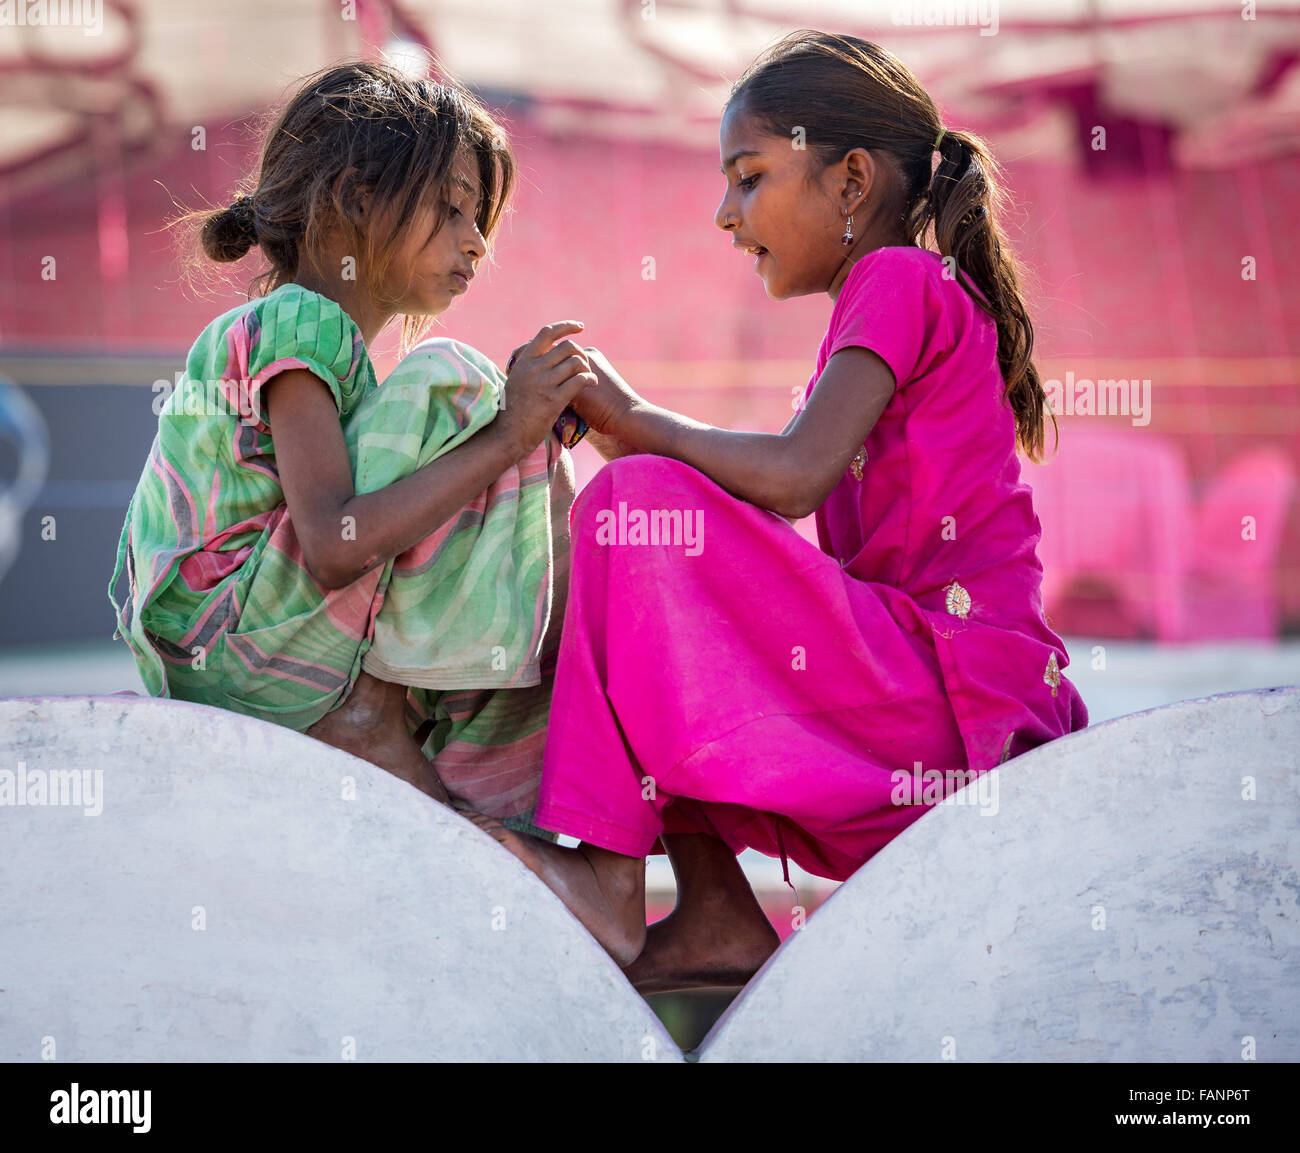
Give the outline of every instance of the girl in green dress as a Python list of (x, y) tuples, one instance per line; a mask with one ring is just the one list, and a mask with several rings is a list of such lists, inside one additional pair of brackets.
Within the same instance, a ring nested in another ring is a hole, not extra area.
[(158, 433), (126, 516), (109, 596), (125, 568), (130, 593), (116, 614), (149, 693), (226, 708), (302, 731), (378, 764), (434, 796), (487, 810), (528, 832), (540, 769), (567, 570), (567, 517), (573, 497), (572, 465), (552, 426), (578, 392), (595, 383), (572, 321), (548, 325), (520, 349), (508, 376), (478, 351), (448, 338), (422, 343), (379, 385), (366, 349), (393, 317), (404, 314), (408, 343), (421, 318), (438, 316), (468, 289), (513, 189), (514, 161), (503, 131), (469, 93), (453, 84), (413, 79), (383, 65), (355, 63), (332, 68), (307, 79), (268, 132), (258, 174), (228, 208), (193, 216), (207, 258), (238, 261), (256, 244), (267, 263), (250, 300), (214, 320), (193, 344), (183, 380), (161, 408)]

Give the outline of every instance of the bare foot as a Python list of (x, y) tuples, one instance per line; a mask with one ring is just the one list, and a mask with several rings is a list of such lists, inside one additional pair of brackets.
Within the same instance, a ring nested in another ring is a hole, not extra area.
[(665, 834), (662, 839), (677, 878), (678, 900), (674, 912), (648, 929), (645, 949), (624, 971), (629, 981), (642, 995), (711, 987), (739, 987), (747, 983), (779, 945), (779, 937), (762, 910), (733, 852), (717, 838), (698, 834)]
[(646, 940), (644, 890), (644, 860), (615, 853), (584, 843), (572, 849), (510, 830), (495, 819), (469, 809), (464, 815), (518, 858), (554, 892), (620, 966), (625, 966), (640, 954)]
[(405, 715), (406, 687), (379, 680), (362, 671), (347, 700), (307, 730), (307, 735), (366, 760), (392, 773), (443, 804), (449, 804), (449, 796), (439, 777), (406, 726)]
[(746, 984), (774, 952), (781, 940), (755, 900), (751, 911), (720, 903), (711, 917), (698, 908), (680, 908), (647, 929), (645, 950), (630, 964), (623, 968), (628, 981), (643, 995), (703, 988), (740, 987)]

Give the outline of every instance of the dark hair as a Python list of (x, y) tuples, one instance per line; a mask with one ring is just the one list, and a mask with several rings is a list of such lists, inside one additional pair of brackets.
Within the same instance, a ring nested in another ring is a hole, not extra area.
[[(467, 150), (475, 157), (483, 194), (475, 220), (485, 239), (495, 231), (512, 193), (516, 177), (515, 160), (503, 129), (469, 91), (454, 82), (412, 78), (384, 63), (356, 62), (330, 67), (307, 78), (266, 131), (257, 176), (241, 183), (241, 194), (229, 207), (185, 214), (173, 222), (195, 231), (203, 254), (217, 263), (237, 261), (258, 245), (268, 265), (250, 286), (250, 295), (261, 295), (295, 279), (302, 264), (313, 265), (320, 239), (328, 228), (342, 228), (358, 258), (357, 277), (379, 278), (387, 270), (409, 224), (432, 198), (437, 228), (442, 226), (449, 212), (451, 172), (459, 154)], [(396, 222), (384, 236), (366, 226), (360, 210), (364, 194), (371, 195), (370, 213)], [(415, 326), (409, 316), (405, 326), (408, 338)]]
[(886, 49), (860, 38), (802, 30), (785, 37), (761, 55), (733, 86), (726, 108), (737, 107), (766, 133), (788, 138), (802, 125), (808, 150), (824, 166), (836, 163), (855, 147), (881, 153), (891, 162), (894, 178), (881, 203), (882, 218), (895, 220), (908, 245), (927, 247), (928, 229), (940, 255), (953, 258), (957, 279), (979, 307), (996, 321), (999, 364), (1016, 423), (1018, 444), (1031, 460), (1041, 460), (1045, 437), (1046, 396), (1032, 359), (1033, 329), (1021, 294), (1021, 270), (997, 222), (1005, 201), (999, 185), (1001, 173), (984, 140), (958, 129), (948, 129), (940, 139), (938, 167), (931, 171), (934, 142), (943, 124), (937, 107), (913, 74)]

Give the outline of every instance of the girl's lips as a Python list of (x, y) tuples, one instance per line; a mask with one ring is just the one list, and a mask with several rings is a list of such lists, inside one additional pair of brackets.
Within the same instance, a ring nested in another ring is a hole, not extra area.
[(452, 275), (454, 281), (464, 292), (469, 287), (469, 279), (463, 274), (455, 271)]

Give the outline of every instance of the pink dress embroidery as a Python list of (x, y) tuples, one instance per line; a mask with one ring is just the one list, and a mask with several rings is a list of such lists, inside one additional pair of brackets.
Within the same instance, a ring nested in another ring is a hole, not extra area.
[(572, 569), (536, 823), (627, 855), (646, 855), (662, 832), (709, 832), (737, 852), (748, 846), (843, 880), (925, 811), (920, 787), (899, 789), (904, 774), (979, 772), (1088, 723), (1085, 703), (1060, 671), (1069, 664), (1062, 641), (1043, 620), (1036, 546), (1041, 532), (1014, 448), (1014, 422), (996, 360), (996, 329), (932, 252), (887, 247), (866, 255), (851, 271), (835, 304), (805, 400), (832, 354), (847, 346), (869, 347), (889, 365), (900, 384), (855, 461), (816, 514), (820, 551), (778, 516), (732, 497), (693, 467), (644, 454), (610, 462), (581, 493), (571, 515)]

